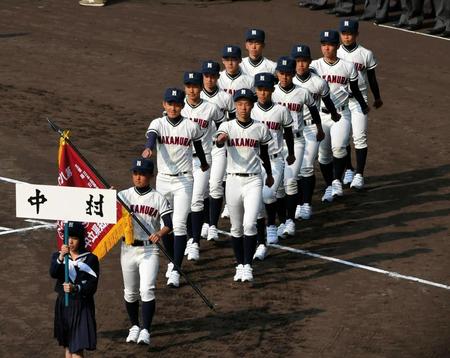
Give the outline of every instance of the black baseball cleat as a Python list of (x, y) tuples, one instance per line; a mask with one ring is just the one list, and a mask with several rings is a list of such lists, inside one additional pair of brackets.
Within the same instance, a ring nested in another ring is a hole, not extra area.
[(443, 27), (439, 27), (441, 28), (435, 28), (429, 29), (425, 31), (426, 33), (432, 35), (436, 35), (441, 33), (445, 31), (445, 28)]
[(375, 19), (374, 23), (378, 25), (383, 24), (389, 22), (389, 18), (386, 17), (386, 18)]
[(406, 27), (406, 24), (405, 23), (401, 23), (400, 22), (392, 24), (393, 27), (400, 28)]
[(448, 38), (450, 37), (450, 30), (445, 30), (440, 36)]
[(423, 26), (420, 24), (421, 25), (417, 24), (410, 24), (412, 25), (407, 25), (405, 28), (410, 31), (415, 31), (421, 28)]

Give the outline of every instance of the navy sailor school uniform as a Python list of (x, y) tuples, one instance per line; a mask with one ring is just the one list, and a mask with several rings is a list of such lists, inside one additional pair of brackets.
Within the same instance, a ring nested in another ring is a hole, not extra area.
[(94, 295), (97, 289), (99, 274), (99, 262), (97, 256), (89, 252), (85, 252), (81, 254), (74, 261), (69, 254), (69, 281), (78, 287), (77, 292), (69, 294), (69, 306), (65, 308), (63, 283), (65, 279), (64, 261), (59, 261), (59, 252), (54, 252), (51, 259), (50, 272), (51, 277), (56, 279), (55, 290), (58, 294), (55, 306), (54, 331), (54, 336), (61, 346), (68, 347), (70, 352), (74, 353), (84, 349), (91, 350), (95, 350), (97, 341), (95, 311)]

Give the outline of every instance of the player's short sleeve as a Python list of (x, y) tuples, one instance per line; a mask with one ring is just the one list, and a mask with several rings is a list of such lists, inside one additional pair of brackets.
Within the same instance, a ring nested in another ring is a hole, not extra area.
[(225, 122), (221, 123), (218, 129), (215, 134), (215, 136), (216, 138), (219, 134), (224, 133), (228, 135), (229, 135), (229, 123), (231, 122)]
[(310, 67), (309, 67), (312, 72), (318, 75), (318, 66), (317, 68), (318, 63), (317, 60), (313, 60), (310, 65)]
[(311, 107), (315, 105), (315, 101), (313, 96), (309, 90), (305, 89), (304, 88), (305, 92), (305, 104), (309, 107)]
[(272, 139), (272, 135), (271, 137), (270, 131), (266, 125), (259, 123), (259, 124), (261, 128), (261, 136), (260, 141), (261, 145), (265, 145), (269, 143)]
[(225, 120), (225, 115), (224, 114), (216, 104), (211, 103), (212, 107), (213, 107), (212, 116), (213, 121), (218, 125)]
[(151, 132), (157, 133), (155, 134), (158, 136), (160, 136), (160, 126), (161, 122), (159, 118), (157, 119), (152, 120), (148, 128), (146, 134), (147, 139), (149, 134)]
[(173, 210), (172, 209), (169, 202), (163, 195), (158, 192), (157, 198), (158, 202), (158, 204), (157, 202), (159, 212), (161, 217), (167, 214), (171, 214)]
[(123, 190), (118, 193), (118, 197), (127, 205), (129, 206), (130, 205), (128, 193), (128, 190)]
[(200, 140), (204, 134), (204, 133), (201, 129), (201, 128), (198, 124), (193, 122), (186, 118), (185, 119), (189, 124), (188, 123), (190, 130), (190, 138), (194, 141)]
[[(236, 111), (235, 106), (233, 99), (231, 95), (227, 95), (225, 100), (226, 102), (226, 109), (228, 113), (234, 113)], [(228, 116), (229, 118), (229, 115)]]
[(358, 72), (355, 67), (353, 63), (349, 63), (350, 66), (348, 66), (350, 71), (349, 77), (350, 81), (357, 81), (358, 79)]
[(328, 84), (325, 80), (321, 79), (320, 92), (321, 97), (325, 97), (330, 94), (330, 89)]
[(367, 70), (371, 70), (377, 67), (377, 61), (375, 57), (374, 56), (373, 52), (369, 50), (367, 50), (366, 63)]
[(282, 126), (283, 128), (292, 127), (293, 125), (293, 119), (291, 114), (287, 107), (282, 106), (281, 112), (282, 122)]

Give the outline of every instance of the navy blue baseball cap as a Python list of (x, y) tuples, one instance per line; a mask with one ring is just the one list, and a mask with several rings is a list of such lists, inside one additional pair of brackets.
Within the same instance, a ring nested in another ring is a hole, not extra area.
[(299, 45), (294, 45), (291, 51), (291, 57), (295, 59), (300, 58), (312, 59), (311, 58), (311, 54), (309, 46), (302, 44), (297, 44)]
[(240, 59), (242, 58), (240, 46), (230, 45), (225, 45), (222, 52), (222, 58), (236, 58)]
[(339, 34), (337, 31), (333, 30), (325, 30), (320, 33), (320, 42), (323, 43), (339, 44), (340, 40), (339, 39)]
[(68, 225), (68, 236), (71, 237), (76, 237), (82, 240), (84, 240), (85, 236), (85, 228), (82, 222), (69, 221), (67, 225)]
[(256, 97), (252, 90), (245, 88), (243, 88), (236, 91), (233, 96), (233, 99), (235, 102), (243, 98), (247, 99), (254, 103), (255, 101), (256, 103)]
[(185, 96), (185, 92), (183, 90), (176, 88), (167, 88), (164, 94), (164, 101), (167, 102), (184, 103)]
[(246, 41), (255, 41), (263, 43), (265, 42), (265, 33), (263, 30), (259, 29), (248, 29), (246, 33)]
[(184, 74), (183, 81), (185, 85), (188, 84), (192, 84), (202, 86), (203, 82), (203, 78), (202, 73), (198, 72), (185, 72)]
[(134, 160), (133, 159), (131, 171), (136, 172), (153, 174), (154, 170), (154, 164), (152, 160), (144, 158), (138, 158)]
[(269, 88), (273, 88), (275, 83), (275, 78), (272, 73), (259, 73), (255, 75), (254, 80), (254, 86), (257, 87)]
[(278, 59), (276, 69), (277, 71), (287, 73), (295, 73), (295, 69), (296, 65), (294, 60), (291, 58), (287, 56), (283, 56)]
[(219, 63), (216, 62), (211, 60), (207, 60), (209, 61), (204, 61), (202, 64), (201, 70), (202, 74), (219, 74), (220, 72), (220, 67)]
[(350, 19), (342, 19), (340, 22), (339, 30), (341, 33), (344, 32), (352, 33), (353, 34), (358, 33), (359, 25), (358, 21)]

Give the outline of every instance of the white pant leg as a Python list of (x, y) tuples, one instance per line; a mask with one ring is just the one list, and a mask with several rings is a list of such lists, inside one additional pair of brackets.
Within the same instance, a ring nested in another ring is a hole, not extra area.
[(244, 211), (243, 216), (243, 220), (244, 236), (252, 236), (257, 234), (257, 227), (256, 222), (261, 209), (262, 197), (262, 179), (261, 175), (256, 175), (249, 177), (244, 177), (243, 194), (242, 192)]
[[(298, 177), (302, 164), (305, 146), (305, 139), (302, 134), (300, 138), (294, 137), (294, 147), (295, 161), (291, 166), (285, 163), (284, 172), (284, 188), (286, 195), (294, 195), (298, 193), (297, 183)], [(286, 154), (287, 156), (287, 149)]]
[(317, 132), (317, 128), (315, 124), (309, 125), (304, 128), (303, 132), (305, 140), (305, 147), (302, 164), (300, 171), (300, 176), (305, 177), (309, 177), (314, 175), (314, 165), (317, 158), (320, 142), (318, 142), (316, 138)]
[(150, 246), (142, 247), (143, 250), (140, 256), (139, 264), (140, 284), (140, 291), (141, 301), (146, 302), (151, 301), (155, 299), (155, 293), (156, 283), (159, 267), (159, 253), (157, 247)]
[(319, 163), (324, 164), (328, 164), (332, 162), (333, 158), (331, 143), (331, 137), (330, 133), (331, 129), (335, 122), (331, 119), (331, 115), (327, 114), (321, 113), (322, 127), (325, 135), (324, 139), (320, 142), (319, 146), (318, 159)]
[(212, 151), (212, 161), (211, 165), (210, 174), (209, 186), (210, 196), (215, 199), (221, 199), (224, 195), (224, 189), (222, 185), (226, 169), (227, 158), (226, 155), (226, 147), (219, 148), (215, 146)]
[(139, 247), (134, 247), (130, 245), (126, 245), (125, 242), (122, 242), (120, 259), (123, 278), (124, 286), (124, 297), (125, 301), (130, 303), (135, 302), (139, 299), (140, 292), (139, 291), (139, 268), (137, 262), (137, 256)]
[(340, 120), (332, 125), (330, 130), (331, 144), (332, 149), (333, 157), (340, 158), (344, 158), (347, 154), (347, 147), (349, 143), (351, 126), (350, 113), (349, 108), (347, 108), (339, 113), (342, 115)]
[(265, 171), (263, 167), (262, 168), (263, 173), (262, 178), (264, 186), (263, 187), (263, 200), (264, 204), (271, 204), (277, 201), (277, 193), (280, 186), (283, 181), (284, 173), (284, 168), (285, 164), (282, 153), (278, 153), (277, 158), (270, 159), (272, 171), (272, 175), (274, 179), (274, 184), (270, 188), (265, 185), (265, 180), (267, 176)]
[[(362, 112), (361, 108), (357, 100), (352, 97), (349, 101), (349, 107), (351, 114), (351, 124), (352, 128), (353, 138), (354, 145), (356, 149), (363, 149), (367, 147), (367, 138), (368, 120), (368, 116)], [(367, 98), (364, 99), (367, 101)]]
[[(203, 210), (204, 206), (204, 199), (208, 198), (209, 194), (209, 183), (211, 168), (204, 172), (201, 169), (201, 164), (199, 158), (193, 158), (193, 178), (194, 180), (193, 185), (191, 207), (191, 212), (199, 212)], [(206, 155), (206, 158), (209, 165), (211, 165), (211, 155)]]
[(232, 237), (240, 237), (244, 235), (243, 225), (244, 207), (242, 193), (245, 190), (243, 180), (246, 177), (242, 177), (233, 175), (227, 175), (226, 196), (227, 204), (230, 217), (231, 228), (230, 230)]

